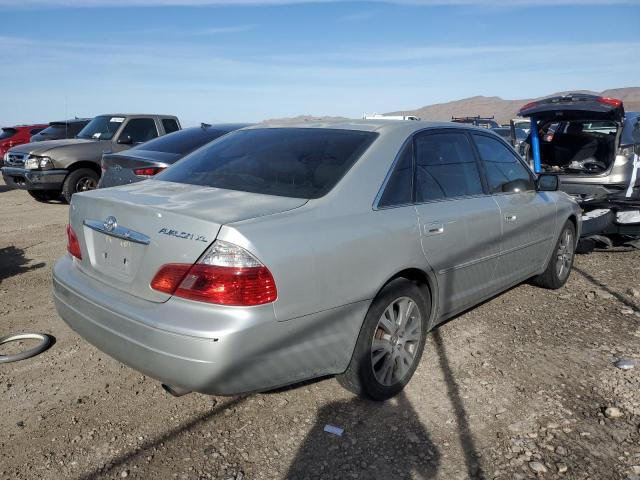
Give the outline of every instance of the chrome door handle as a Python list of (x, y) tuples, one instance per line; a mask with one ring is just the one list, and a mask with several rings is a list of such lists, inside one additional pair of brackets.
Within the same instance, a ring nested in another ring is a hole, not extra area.
[(505, 218), (506, 221), (509, 222), (513, 222), (517, 220), (517, 216), (515, 215), (506, 215)]
[(435, 223), (431, 223), (424, 226), (424, 232), (425, 236), (436, 235), (444, 233), (444, 224), (439, 222), (433, 222)]

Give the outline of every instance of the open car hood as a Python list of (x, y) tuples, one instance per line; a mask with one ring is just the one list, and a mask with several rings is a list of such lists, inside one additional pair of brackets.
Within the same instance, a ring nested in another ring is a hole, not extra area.
[(523, 106), (517, 115), (524, 117), (534, 117), (539, 120), (555, 120), (559, 121), (582, 120), (607, 120), (621, 122), (624, 117), (624, 109), (622, 101), (610, 98), (587, 94), (574, 93), (561, 96), (552, 97), (532, 102)]

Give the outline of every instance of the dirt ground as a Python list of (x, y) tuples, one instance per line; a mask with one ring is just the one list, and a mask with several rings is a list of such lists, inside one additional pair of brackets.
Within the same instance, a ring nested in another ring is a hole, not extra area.
[[(554, 293), (523, 284), (432, 331), (418, 372), (400, 397), (381, 405), (356, 399), (330, 378), (274, 392), (229, 398), (193, 394), (177, 398), (167, 395), (157, 382), (119, 364), (82, 340), (57, 317), (51, 297), (50, 274), (55, 259), (64, 254), (67, 205), (38, 203), (24, 192), (8, 190), (0, 181), (0, 335), (22, 331), (49, 332), (57, 341), (50, 350), (32, 359), (0, 366), (0, 479), (179, 478), (263, 479), (276, 478), (402, 479), (407, 478), (463, 479), (640, 479), (640, 363), (632, 370), (621, 370), (612, 365), (618, 358), (640, 359), (640, 251), (619, 250), (579, 256), (568, 286)], [(345, 429), (340, 437), (322, 431), (327, 423)], [(2, 354), (17, 347), (3, 346)]]

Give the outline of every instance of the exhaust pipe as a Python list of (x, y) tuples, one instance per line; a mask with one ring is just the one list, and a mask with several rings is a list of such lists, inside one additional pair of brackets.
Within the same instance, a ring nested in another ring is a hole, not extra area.
[(191, 393), (191, 391), (189, 390), (178, 387), (168, 385), (164, 384), (161, 384), (162, 388), (167, 392), (173, 396), (176, 397), (180, 397), (187, 394)]

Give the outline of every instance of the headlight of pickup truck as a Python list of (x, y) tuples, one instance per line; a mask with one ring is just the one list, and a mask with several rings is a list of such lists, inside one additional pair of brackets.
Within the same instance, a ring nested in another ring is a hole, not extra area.
[(26, 169), (36, 169), (47, 170), (53, 168), (53, 163), (50, 157), (42, 156), (38, 156), (30, 155), (26, 160), (24, 165)]

